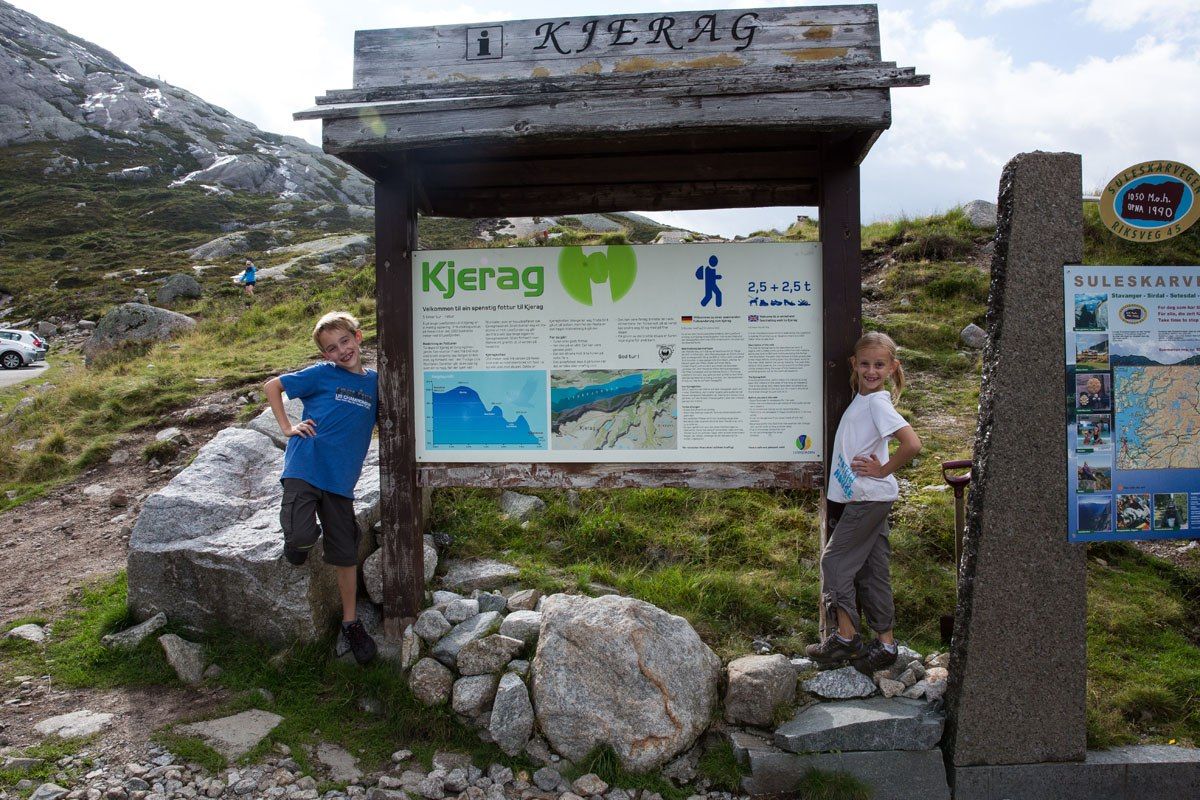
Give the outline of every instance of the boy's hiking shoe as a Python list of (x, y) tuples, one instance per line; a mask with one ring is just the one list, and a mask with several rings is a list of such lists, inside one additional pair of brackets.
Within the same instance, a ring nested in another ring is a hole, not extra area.
[(283, 551), (283, 556), (288, 562), (294, 566), (299, 566), (305, 563), (309, 554), (308, 550), (295, 549), (291, 548), (285, 544)]
[(371, 661), (376, 656), (377, 648), (373, 638), (369, 635), (360, 621), (356, 620), (352, 623), (342, 626), (342, 631), (353, 655), (358, 664), (363, 665)]
[(860, 672), (869, 677), (873, 676), (875, 672), (888, 668), (897, 661), (897, 653), (888, 651), (878, 639), (873, 639), (864, 649), (861, 655), (852, 661), (852, 665)]
[(818, 644), (809, 644), (805, 649), (807, 656), (812, 659), (821, 667), (835, 666), (841, 663), (847, 662), (861, 655), (863, 650), (861, 637), (857, 633), (848, 643), (831, 634)]

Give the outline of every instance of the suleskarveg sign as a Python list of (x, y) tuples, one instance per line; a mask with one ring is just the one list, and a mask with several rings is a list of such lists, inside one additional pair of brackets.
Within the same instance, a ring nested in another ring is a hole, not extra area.
[(821, 245), (807, 244), (730, 244), (484, 249), (415, 252), (413, 274), (417, 458), (428, 462), (728, 462), (819, 461), (822, 453)]
[(1114, 234), (1131, 241), (1154, 242), (1171, 238), (1184, 232), (1200, 218), (1200, 203), (1196, 202), (1200, 190), (1200, 175), (1187, 165), (1170, 161), (1148, 161), (1130, 167), (1113, 178), (1104, 189), (1099, 199), (1099, 210), (1102, 223)]
[(1064, 272), (1069, 510), (1068, 519), (1070, 542), (1200, 537), (1200, 267), (1068, 266)]

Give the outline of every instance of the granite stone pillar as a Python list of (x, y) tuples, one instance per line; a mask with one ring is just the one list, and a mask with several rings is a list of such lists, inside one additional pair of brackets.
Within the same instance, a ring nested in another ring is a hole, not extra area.
[(1005, 166), (1000, 185), (997, 238), (992, 267), (980, 406), (951, 655), (946, 746), (953, 767), (1083, 760), (1085, 755), (1086, 603), (1084, 546), (1067, 542), (1067, 477), (1065, 415), (1063, 265), (1082, 261), (1081, 158), (1077, 154), (1036, 152), (1018, 155)]

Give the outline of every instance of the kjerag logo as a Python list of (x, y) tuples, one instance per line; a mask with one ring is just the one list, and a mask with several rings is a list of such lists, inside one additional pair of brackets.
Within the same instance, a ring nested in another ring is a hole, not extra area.
[(593, 293), (592, 284), (608, 283), (613, 303), (621, 300), (630, 290), (635, 282), (637, 271), (637, 260), (633, 247), (626, 245), (613, 245), (606, 248), (605, 252), (593, 252), (585, 255), (580, 246), (563, 247), (559, 257), (558, 269), (560, 280), (567, 294), (576, 301), (589, 306), (593, 304)]
[(540, 297), (544, 290), (544, 267), (539, 265), (520, 268), (512, 266), (485, 266), (457, 267), (454, 260), (441, 260), (436, 262), (422, 261), (422, 286), (424, 292), (437, 291), (446, 299), (454, 297), (457, 292), (485, 291), (493, 286), (503, 290), (521, 290), (526, 297)]

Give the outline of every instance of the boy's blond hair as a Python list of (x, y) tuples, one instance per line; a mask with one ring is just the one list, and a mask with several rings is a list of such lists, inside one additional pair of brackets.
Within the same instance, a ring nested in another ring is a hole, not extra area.
[(335, 311), (326, 314), (319, 319), (312, 333), (313, 340), (319, 350), (321, 346), (319, 336), (323, 333), (330, 330), (343, 330), (352, 334), (360, 329), (359, 321), (353, 316), (347, 312)]

